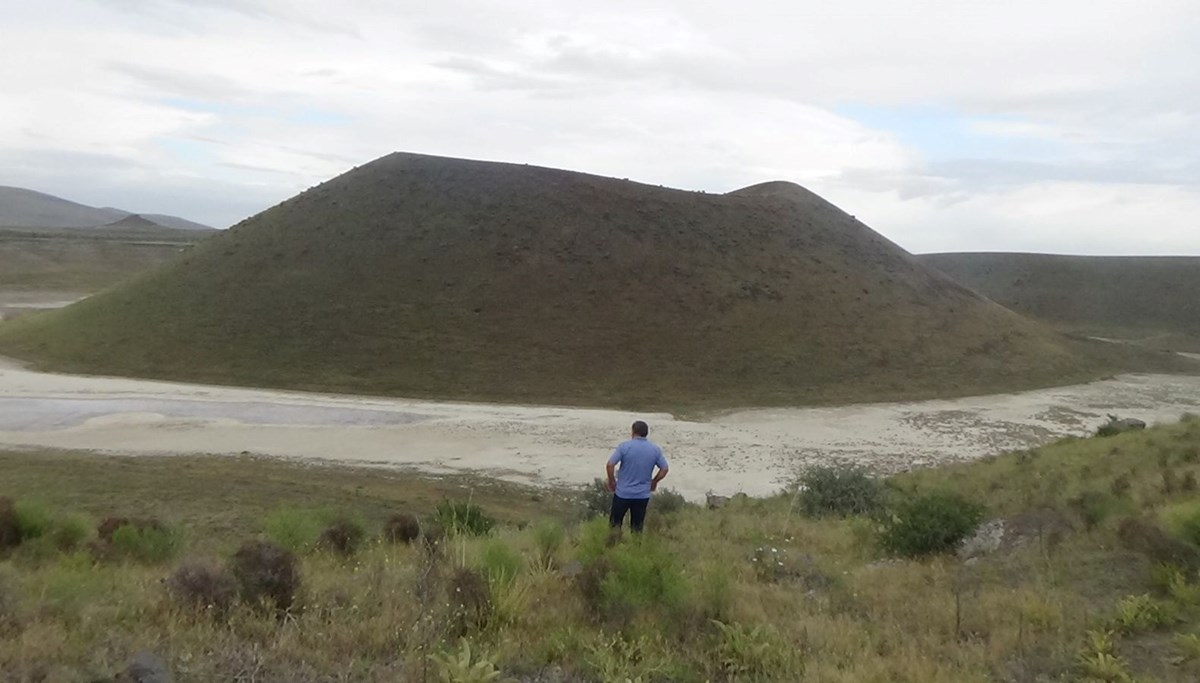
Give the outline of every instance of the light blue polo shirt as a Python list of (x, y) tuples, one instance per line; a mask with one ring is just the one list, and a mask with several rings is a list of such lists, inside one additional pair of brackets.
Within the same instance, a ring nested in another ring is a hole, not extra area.
[(619, 465), (615, 495), (625, 499), (647, 499), (651, 497), (650, 489), (654, 468), (668, 470), (668, 463), (664, 456), (661, 448), (644, 437), (636, 437), (620, 444), (609, 459), (609, 464)]

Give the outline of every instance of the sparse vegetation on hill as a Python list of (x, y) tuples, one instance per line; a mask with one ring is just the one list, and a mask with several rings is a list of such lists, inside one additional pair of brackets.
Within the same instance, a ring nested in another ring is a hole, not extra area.
[(1149, 347), (1200, 353), (1200, 257), (1104, 257), (1006, 253), (948, 253), (924, 255), (917, 258), (1004, 306), (1037, 319), (1079, 333), (1137, 341)]
[(1090, 379), (1132, 368), (1171, 368), (1172, 359), (1063, 337), (959, 286), (829, 203), (790, 183), (771, 183), (716, 196), (550, 169), (395, 153), (339, 176), (202, 243), (171, 265), (60, 312), (33, 315), (0, 327), (0, 350), (49, 368), (250, 385), (478, 400), (682, 409), (962, 395)]
[(147, 229), (136, 232), (120, 227), (90, 230), (34, 230), (0, 229), (0, 291), (60, 291), (81, 294), (91, 293), (166, 263), (179, 256), (181, 252), (210, 233), (202, 232), (159, 229)]
[[(461, 534), (426, 543), (392, 543), (389, 516), (400, 508), (433, 520), (439, 491), (411, 499), (426, 484), (384, 473), (239, 459), (118, 459), (45, 453), (0, 455), (6, 476), (0, 494), (44, 499), (38, 518), (65, 518), (70, 511), (162, 518), (187, 540), (181, 558), (145, 565), (82, 549), (32, 553), (22, 542), (0, 559), (0, 670), (25, 679), (110, 680), (138, 650), (154, 649), (181, 681), (234, 680), (252, 671), (256, 681), (662, 681), (766, 681), (959, 683), (977, 681), (1195, 681), (1200, 674), (1200, 513), (1193, 484), (1200, 469), (1200, 420), (1188, 416), (1178, 424), (1103, 438), (1067, 439), (1047, 447), (885, 479), (878, 508), (868, 515), (805, 514), (793, 490), (768, 499), (736, 498), (717, 511), (688, 506), (669, 515), (651, 513), (644, 538), (613, 538), (603, 519), (580, 522), (571, 506), (532, 502), (532, 491), (442, 488), (500, 521), (484, 535)], [(348, 554), (311, 543), (295, 553), (266, 540), (263, 507), (299, 503), (363, 516), (364, 542)], [(905, 524), (914, 538), (946, 541), (913, 554), (888, 539)], [(115, 502), (105, 485), (122, 480), (129, 499)], [(237, 491), (209, 485), (223, 472)], [(857, 485), (843, 488), (855, 501), (862, 496)]]

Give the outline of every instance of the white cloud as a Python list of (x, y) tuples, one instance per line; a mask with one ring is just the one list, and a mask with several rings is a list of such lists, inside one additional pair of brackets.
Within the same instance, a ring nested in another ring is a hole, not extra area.
[[(355, 0), (334, 4), (309, 0), (45, 0), (8, 9), (1, 44), (0, 180), (84, 200), (103, 188), (111, 205), (174, 196), (187, 217), (227, 225), (268, 204), (393, 149), (549, 165), (717, 192), (776, 177), (806, 183), (910, 249), (998, 249), (1200, 253), (1195, 220), (1200, 176), (1200, 77), (1200, 18), (1191, 0), (1056, 0), (797, 3), (762, 0), (728, 3), (445, 0), (437, 3)], [(888, 118), (897, 106), (944, 111), (946, 130), (913, 135), (902, 117)], [(109, 160), (104, 182), (54, 166), (73, 153)], [(878, 111), (868, 126), (845, 111)], [(233, 202), (228, 188), (246, 188)]]

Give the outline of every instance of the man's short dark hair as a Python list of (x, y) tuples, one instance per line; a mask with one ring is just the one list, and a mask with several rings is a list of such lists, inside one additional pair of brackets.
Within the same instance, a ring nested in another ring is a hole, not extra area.
[(632, 432), (636, 435), (642, 437), (647, 437), (649, 431), (647, 423), (639, 420), (634, 422), (632, 426)]

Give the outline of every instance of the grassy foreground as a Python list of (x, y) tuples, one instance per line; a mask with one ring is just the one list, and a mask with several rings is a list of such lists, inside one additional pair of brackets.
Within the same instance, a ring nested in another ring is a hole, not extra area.
[[(893, 477), (878, 492), (889, 502), (870, 514), (820, 515), (807, 494), (733, 500), (720, 510), (652, 508), (646, 538), (611, 540), (602, 521), (587, 521), (563, 500), (516, 487), (424, 479), (413, 474), (302, 466), (265, 460), (204, 458), (136, 459), (42, 453), (0, 455), (0, 496), (41, 503), (42, 516), (154, 516), (178, 534), (168, 553), (139, 559), (105, 552), (98, 538), (73, 539), (75, 550), (56, 550), (42, 538), (19, 545), (0, 564), (0, 680), (109, 681), (139, 649), (158, 652), (181, 681), (773, 681), (957, 683), (971, 681), (1195, 681), (1200, 674), (1200, 502), (1200, 419), (1186, 418), (1177, 425), (1107, 438), (1077, 439), (982, 461)], [(186, 604), (161, 581), (196, 554), (227, 562), (240, 543), (257, 535), (283, 541), (298, 549), (299, 588), (290, 609), (278, 611), (240, 601), (225, 610)], [(886, 533), (922, 493), (955, 491), (1006, 525), (998, 549), (965, 560), (952, 553), (905, 557), (906, 540)], [(382, 521), (397, 510), (420, 515), (427, 532), (435, 505), (442, 496), (472, 502), (499, 520), (490, 532), (452, 535), (437, 543), (379, 541)], [(323, 509), (354, 519), (367, 535), (358, 551), (348, 555), (319, 547), (304, 511)], [(855, 509), (872, 507), (867, 497), (854, 497)], [(835, 492), (845, 499), (863, 489)]]

